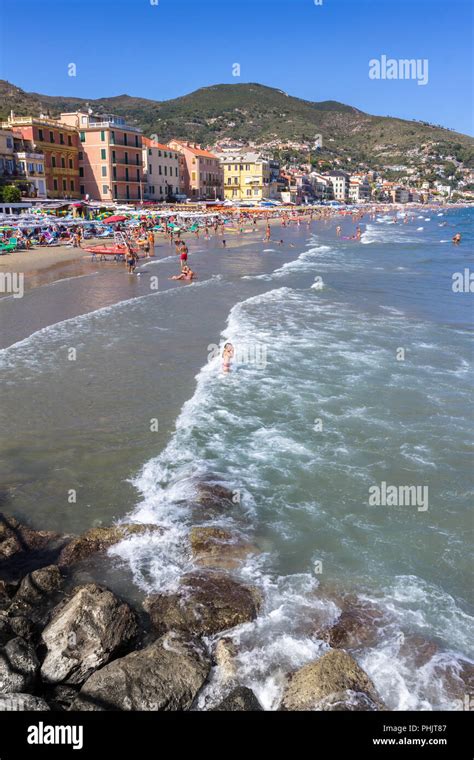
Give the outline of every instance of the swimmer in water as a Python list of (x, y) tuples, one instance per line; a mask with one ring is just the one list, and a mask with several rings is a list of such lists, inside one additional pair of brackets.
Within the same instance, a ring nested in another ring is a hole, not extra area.
[(339, 224), (336, 228), (336, 235), (339, 237), (341, 234), (341, 229), (342, 229), (340, 225)]
[(222, 357), (222, 370), (225, 372), (229, 372), (231, 368), (231, 361), (234, 356), (234, 346), (229, 342), (224, 345)]
[(453, 244), (457, 245), (460, 244), (461, 240), (461, 235), (459, 232), (455, 234), (452, 239)]
[(190, 281), (197, 278), (194, 272), (194, 271), (190, 269), (188, 265), (184, 266), (180, 275), (175, 275), (168, 279), (175, 280), (185, 280)]

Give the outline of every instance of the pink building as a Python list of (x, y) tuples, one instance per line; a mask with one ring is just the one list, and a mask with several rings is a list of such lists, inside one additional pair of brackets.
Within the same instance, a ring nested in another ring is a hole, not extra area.
[(142, 137), (141, 130), (126, 123), (122, 117), (102, 114), (96, 115), (84, 112), (74, 112), (70, 113), (62, 113), (60, 117), (61, 122), (75, 127), (79, 134), (79, 174), (80, 194), (95, 200), (115, 200), (125, 202), (135, 202), (143, 200)]
[(178, 140), (170, 140), (169, 146), (180, 153), (183, 157), (181, 177), (181, 190), (194, 200), (204, 199), (209, 200), (223, 199), (223, 170), (219, 159), (212, 153), (203, 149), (195, 143)]

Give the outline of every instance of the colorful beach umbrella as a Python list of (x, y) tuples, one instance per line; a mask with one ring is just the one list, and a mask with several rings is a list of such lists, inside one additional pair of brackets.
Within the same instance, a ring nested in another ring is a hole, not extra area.
[(127, 217), (126, 217), (122, 215), (114, 215), (103, 219), (104, 224), (105, 223), (114, 223), (123, 222), (127, 220)]

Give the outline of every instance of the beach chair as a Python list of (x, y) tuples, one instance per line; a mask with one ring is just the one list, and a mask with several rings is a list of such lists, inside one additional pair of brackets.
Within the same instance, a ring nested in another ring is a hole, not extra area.
[(9, 239), (8, 243), (0, 245), (0, 253), (2, 254), (6, 254), (15, 251), (17, 248), (18, 242), (17, 238), (13, 237)]

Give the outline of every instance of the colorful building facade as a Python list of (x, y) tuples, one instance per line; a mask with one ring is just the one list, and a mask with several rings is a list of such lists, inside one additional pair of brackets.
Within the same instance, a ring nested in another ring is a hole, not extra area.
[(42, 116), (38, 117), (12, 116), (1, 126), (12, 129), (15, 135), (30, 142), (32, 148), (30, 152), (44, 155), (44, 168), (47, 198), (80, 198), (79, 175), (79, 138), (76, 130), (72, 127), (57, 120)]
[(109, 114), (96, 115), (86, 112), (73, 112), (60, 114), (60, 121), (77, 131), (79, 142), (79, 188), (80, 196), (95, 200), (100, 200), (128, 202), (139, 202), (143, 200), (142, 138), (141, 130), (126, 123), (122, 117)]
[(143, 148), (142, 152), (144, 179), (144, 196), (146, 200), (162, 201), (172, 199), (180, 193), (180, 154), (169, 146), (155, 141), (146, 137), (142, 137)]
[(179, 140), (171, 140), (168, 145), (184, 157), (182, 165), (181, 190), (193, 200), (210, 200), (223, 199), (223, 171), (218, 157), (214, 154), (201, 148), (198, 144)]
[(276, 197), (277, 188), (276, 182), (271, 180), (271, 167), (269, 161), (262, 158), (256, 153), (248, 153), (234, 154), (226, 152), (218, 155), (223, 169), (224, 189), (225, 199), (237, 201), (253, 201), (257, 202), (266, 198)]

